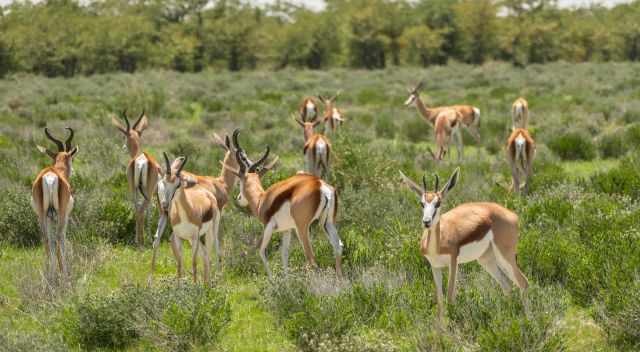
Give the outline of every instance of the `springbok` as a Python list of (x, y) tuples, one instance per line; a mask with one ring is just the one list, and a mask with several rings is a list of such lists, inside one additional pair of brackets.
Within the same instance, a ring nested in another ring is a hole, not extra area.
[(458, 119), (461, 124), (474, 138), (479, 145), (480, 141), (480, 135), (479, 131), (480, 123), (480, 110), (476, 107), (469, 105), (456, 105), (430, 108), (426, 106), (420, 97), (419, 93), (425, 82), (421, 81), (412, 89), (408, 87), (409, 98), (404, 102), (405, 106), (409, 106), (415, 104), (420, 115), (432, 125), (435, 125), (438, 114), (444, 109), (453, 109), (459, 112)]
[(313, 97), (307, 97), (303, 99), (303, 100), (298, 109), (298, 114), (304, 120), (308, 118), (311, 120), (315, 120), (318, 116), (318, 107), (316, 102)]
[(45, 135), (56, 144), (58, 151), (54, 152), (42, 146), (37, 145), (38, 150), (53, 159), (54, 164), (41, 170), (32, 184), (32, 195), (31, 204), (37, 216), (51, 272), (55, 271), (56, 257), (58, 269), (65, 277), (68, 273), (64, 258), (67, 223), (74, 204), (71, 185), (69, 180), (72, 172), (72, 161), (78, 150), (77, 146), (72, 148), (71, 144), (74, 134), (73, 129), (67, 127), (69, 134), (64, 143), (51, 135), (48, 129), (44, 129)]
[[(132, 197), (136, 214), (136, 241), (139, 247), (142, 247), (144, 243), (144, 236), (145, 212), (150, 203), (150, 198), (155, 192), (157, 183), (160, 173), (160, 166), (152, 156), (141, 150), (141, 139), (143, 131), (148, 127), (148, 120), (144, 110), (140, 115), (132, 127), (124, 110), (121, 115), (127, 127), (122, 125), (118, 119), (113, 115), (112, 122), (118, 130), (122, 132), (126, 138), (126, 146), (131, 158), (128, 163), (127, 168), (127, 177), (129, 188), (129, 192)], [(143, 199), (139, 199), (140, 194)]]
[(512, 129), (522, 128), (523, 129), (528, 129), (528, 112), (529, 114), (528, 106), (528, 102), (524, 98), (520, 97), (516, 99), (512, 105)]
[(524, 193), (528, 194), (530, 180), (532, 173), (532, 166), (536, 151), (536, 147), (535, 142), (528, 131), (522, 128), (515, 128), (508, 139), (506, 149), (507, 155), (507, 159), (511, 168), (512, 178), (512, 188), (516, 193), (520, 193), (522, 185), (521, 182), (521, 178), (524, 178)]
[(461, 160), (463, 156), (463, 149), (462, 140), (460, 132), (459, 114), (456, 110), (450, 109), (442, 109), (436, 117), (434, 130), (436, 145), (438, 147), (438, 151), (437, 155), (434, 155), (434, 159), (438, 160), (442, 160), (445, 155), (448, 151), (450, 142), (452, 135), (455, 139), (456, 147), (457, 148), (458, 160)]
[(423, 209), (422, 221), (424, 229), (420, 245), (421, 253), (430, 263), (434, 280), (439, 314), (442, 318), (443, 312), (442, 269), (449, 266), (448, 303), (454, 304), (458, 264), (476, 261), (499, 283), (506, 294), (511, 290), (510, 280), (524, 291), (528, 286), (528, 282), (516, 263), (516, 248), (518, 240), (518, 215), (496, 203), (464, 203), (441, 215), (441, 206), (448, 193), (457, 183), (459, 176), (459, 168), (456, 168), (443, 188), (439, 191), (439, 178), (435, 174), (435, 187), (433, 192), (427, 192), (426, 176), (423, 176), (423, 187), (419, 186), (400, 171), (402, 180), (420, 199)]
[[(196, 175), (183, 170), (181, 170), (181, 176), (192, 183), (196, 183), (213, 193), (217, 201), (217, 208), (222, 212), (228, 201), (237, 181), (236, 177), (230, 170), (238, 169), (238, 164), (234, 147), (232, 146), (228, 135), (223, 139), (218, 135), (214, 133), (213, 138), (214, 144), (220, 147), (226, 152), (223, 160), (221, 174), (217, 177)], [(166, 227), (167, 219), (167, 214), (169, 214), (170, 197), (165, 194), (167, 190), (162, 182), (159, 182), (158, 195), (158, 199), (169, 199), (164, 202), (160, 202), (160, 215), (156, 232), (154, 236), (151, 274), (154, 274), (157, 253), (162, 235)], [(218, 231), (216, 232), (212, 243), (206, 243), (209, 245), (215, 245), (217, 270), (221, 270), (221, 254)], [(171, 170), (177, 170), (181, 165), (181, 159), (176, 159), (171, 166)], [(208, 247), (208, 253), (212, 253), (212, 248)], [(219, 224), (214, 224), (214, 228), (219, 228)], [(220, 221), (221, 215), (214, 220)], [(239, 132), (237, 129), (234, 134)]]
[[(177, 264), (177, 274), (180, 279), (183, 275), (182, 240), (189, 241), (192, 247), (192, 267), (193, 281), (197, 282), (197, 263), (198, 253), (202, 257), (204, 268), (204, 282), (206, 286), (209, 282), (211, 250), (214, 239), (217, 243), (220, 215), (220, 211), (217, 200), (208, 187), (199, 184), (190, 177), (187, 177), (181, 172), (188, 160), (185, 156), (174, 160), (174, 165), (177, 165), (177, 169), (173, 169), (166, 153), (164, 153), (166, 170), (158, 184), (160, 202), (161, 206), (167, 213), (172, 227), (171, 245)], [(201, 245), (200, 237), (205, 237), (205, 244)]]
[(295, 121), (304, 129), (304, 139), (305, 143), (303, 149), (305, 165), (305, 171), (311, 174), (319, 177), (324, 176), (329, 176), (330, 168), (329, 162), (330, 158), (331, 145), (327, 137), (321, 134), (315, 133), (314, 129), (320, 122), (319, 120), (315, 119), (308, 121), (302, 115), (300, 119), (294, 117)]
[(325, 129), (324, 134), (335, 133), (339, 125), (341, 125), (344, 121), (343, 115), (341, 110), (335, 107), (335, 103), (341, 92), (342, 91), (338, 91), (333, 97), (325, 97), (321, 95), (318, 95), (318, 99), (325, 104), (323, 118)]
[(337, 194), (336, 189), (316, 176), (302, 173), (290, 177), (271, 186), (265, 191), (261, 183), (261, 176), (274, 166), (275, 161), (263, 167), (269, 155), (269, 146), (261, 158), (254, 163), (247, 159), (246, 154), (239, 144), (236, 133), (233, 140), (239, 163), (239, 169), (235, 171), (240, 180), (240, 193), (237, 199), (239, 205), (244, 207), (248, 206), (253, 214), (265, 225), (260, 251), (261, 258), (268, 276), (272, 277), (266, 254), (266, 249), (271, 239), (273, 232), (284, 232), (281, 247), (281, 257), (284, 270), (287, 273), (291, 230), (295, 228), (299, 240), (302, 244), (309, 266), (316, 267), (316, 262), (309, 236), (309, 228), (312, 222), (318, 219), (328, 237), (334, 252), (336, 273), (338, 277), (342, 278), (341, 257), (343, 244), (339, 237), (335, 222), (337, 213)]

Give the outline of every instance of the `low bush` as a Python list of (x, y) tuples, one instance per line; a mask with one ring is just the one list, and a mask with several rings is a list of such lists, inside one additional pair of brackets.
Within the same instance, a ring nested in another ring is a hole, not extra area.
[(38, 245), (41, 241), (41, 235), (37, 217), (31, 206), (31, 193), (28, 189), (16, 187), (10, 187), (3, 191), (3, 204), (0, 208), (0, 243), (5, 243), (16, 246), (23, 247), (29, 247)]
[(69, 344), (78, 344), (88, 349), (105, 348), (122, 349), (141, 339), (147, 343), (172, 350), (188, 350), (196, 346), (207, 346), (215, 342), (220, 332), (230, 322), (230, 308), (225, 295), (220, 291), (184, 282), (176, 283), (163, 283), (156, 287), (127, 286), (119, 291), (107, 296), (90, 295), (78, 300), (63, 318), (62, 324)]
[(577, 132), (568, 132), (568, 133), (556, 135), (547, 144), (551, 150), (564, 160), (593, 160), (596, 156), (596, 147), (589, 137)]
[(621, 160), (619, 165), (609, 170), (598, 172), (590, 178), (590, 184), (595, 191), (602, 192), (610, 194), (614, 194), (630, 196), (634, 199), (640, 199), (640, 165), (638, 164), (639, 154), (633, 154)]
[(609, 338), (622, 350), (637, 350), (640, 346), (640, 276), (636, 276), (635, 280), (625, 282), (620, 284), (624, 288), (610, 290), (604, 294), (604, 309), (600, 315), (600, 320), (602, 321)]
[(617, 158), (624, 155), (628, 151), (628, 147), (627, 142), (625, 139), (625, 134), (621, 131), (618, 131), (610, 133), (604, 134), (598, 141), (598, 147), (600, 154), (601, 158)]

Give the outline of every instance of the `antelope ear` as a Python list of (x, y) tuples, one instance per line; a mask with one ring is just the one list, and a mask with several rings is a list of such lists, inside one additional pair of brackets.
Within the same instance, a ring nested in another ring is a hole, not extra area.
[(46, 148), (42, 146), (38, 145), (36, 145), (37, 149), (42, 153), (47, 155), (53, 159), (55, 160), (56, 156), (56, 153), (54, 153)]
[(69, 154), (72, 158), (76, 156), (74, 155), (79, 151), (79, 147), (77, 146), (75, 146), (70, 152), (69, 150)]
[(300, 120), (296, 118), (295, 121), (302, 127), (304, 127), (304, 123)]
[(324, 121), (319, 120), (315, 120), (313, 123), (313, 127), (315, 127), (322, 122)]
[(111, 119), (112, 120), (112, 124), (121, 132), (126, 135), (128, 134), (125, 127), (122, 124), (117, 118), (114, 114)]
[(325, 103), (325, 99), (324, 98), (322, 95), (318, 95), (317, 98), (323, 103)]
[(452, 174), (447, 182), (443, 188), (442, 187), (441, 193), (443, 197), (457, 184), (459, 177), (460, 169), (461, 168), (457, 167)]
[(190, 176), (188, 176), (183, 178), (183, 181), (187, 189), (188, 188), (192, 187), (198, 184), (196, 179)]
[(134, 128), (139, 134), (143, 134), (142, 133), (148, 126), (148, 119), (146, 113), (145, 113), (138, 122)]
[(400, 173), (403, 183), (410, 188), (413, 192), (417, 194), (418, 197), (422, 197), (425, 191), (413, 181), (409, 178), (401, 171), (398, 172)]

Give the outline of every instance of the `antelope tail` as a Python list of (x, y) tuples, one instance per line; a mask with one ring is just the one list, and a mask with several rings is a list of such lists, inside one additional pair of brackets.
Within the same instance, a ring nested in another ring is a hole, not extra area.
[(134, 179), (134, 184), (146, 201), (150, 200), (148, 196), (143, 189), (146, 187), (148, 172), (148, 160), (143, 155), (135, 160)]
[(46, 213), (48, 218), (54, 219), (56, 214), (59, 209), (59, 199), (58, 194), (59, 184), (59, 180), (58, 176), (50, 173), (43, 176), (42, 188), (43, 196), (43, 209)]

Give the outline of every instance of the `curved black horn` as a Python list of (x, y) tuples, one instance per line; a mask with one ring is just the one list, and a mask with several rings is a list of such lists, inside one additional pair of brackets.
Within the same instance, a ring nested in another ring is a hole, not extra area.
[(423, 192), (426, 192), (427, 190), (427, 184), (426, 175), (423, 175), (422, 179), (423, 185)]
[(170, 175), (171, 171), (171, 164), (169, 160), (169, 158), (166, 152), (163, 152), (164, 157), (166, 166), (166, 173)]
[(240, 174), (243, 175), (245, 174), (247, 166), (246, 163), (246, 161), (243, 156), (241, 151), (240, 150), (236, 150), (236, 158), (239, 162), (239, 169), (238, 169)]
[(126, 124), (126, 131), (129, 132), (130, 128), (130, 124), (126, 112), (127, 114), (127, 109), (124, 109), (122, 112), (122, 117)]
[(74, 131), (72, 128), (68, 127), (65, 128), (69, 131), (69, 135), (64, 143), (65, 145), (65, 151), (68, 151), (72, 149), (71, 144), (72, 141), (74, 136)]
[(423, 86), (424, 84), (424, 80), (420, 80), (418, 84), (416, 86), (414, 90), (415, 91), (416, 91), (420, 90)]
[(181, 172), (188, 160), (188, 156), (184, 156), (183, 162), (181, 164), (178, 169), (175, 175), (179, 177)]
[(437, 192), (439, 188), (439, 176), (436, 174), (434, 174), (435, 178), (435, 192)]
[(256, 172), (257, 168), (261, 166), (267, 159), (269, 155), (270, 151), (270, 147), (268, 145), (264, 154), (259, 160), (254, 163), (249, 167), (248, 172), (251, 173)]
[(138, 125), (141, 121), (142, 119), (145, 115), (145, 109), (143, 109), (142, 112), (136, 121), (133, 126), (133, 129), (136, 129)]
[(234, 148), (236, 148), (236, 150), (241, 150), (241, 149), (240, 145), (239, 147), (238, 136), (240, 132), (240, 129), (235, 129), (232, 135), (232, 139)]
[(63, 151), (65, 151), (65, 147), (63, 143), (59, 140), (52, 136), (48, 129), (48, 128), (45, 127), (44, 131), (45, 131), (46, 136), (57, 145), (58, 149), (58, 152)]

